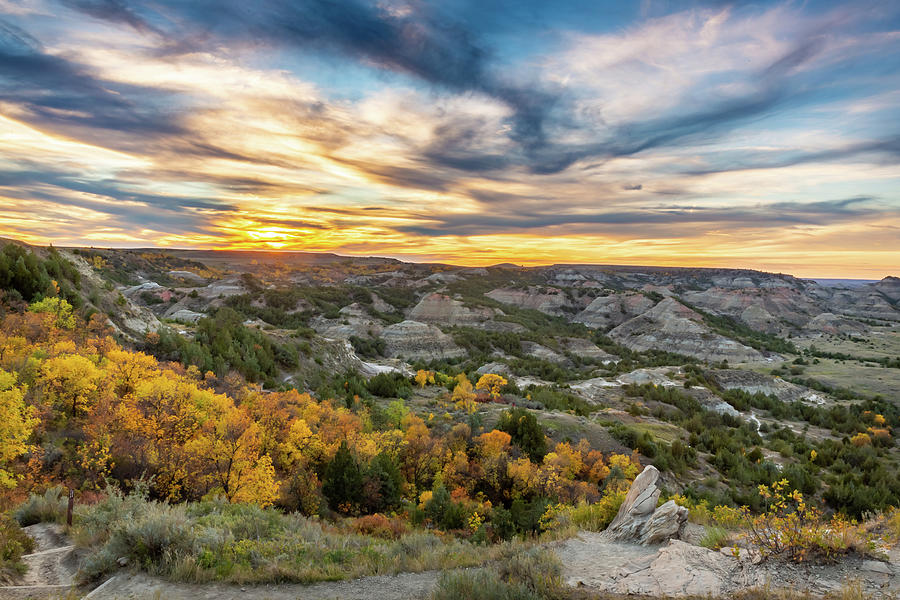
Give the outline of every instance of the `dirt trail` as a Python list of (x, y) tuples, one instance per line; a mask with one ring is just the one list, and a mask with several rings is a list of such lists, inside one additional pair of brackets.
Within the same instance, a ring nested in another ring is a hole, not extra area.
[(135, 600), (147, 598), (163, 598), (167, 600), (234, 600), (251, 598), (265, 600), (411, 600), (427, 598), (437, 582), (440, 573), (436, 570), (419, 573), (407, 573), (396, 575), (375, 576), (345, 581), (308, 584), (248, 585), (244, 586), (220, 584), (188, 584), (168, 582), (143, 574), (122, 573), (115, 576), (86, 596), (83, 600)]
[(61, 525), (42, 523), (25, 527), (24, 531), (36, 541), (36, 547), (32, 554), (24, 556), (22, 560), (27, 567), (27, 571), (20, 582), (13, 586), (0, 586), (0, 600), (10, 600), (24, 598), (46, 598), (50, 596), (63, 595), (72, 587), (75, 574), (77, 570), (77, 561), (72, 544), (62, 532)]

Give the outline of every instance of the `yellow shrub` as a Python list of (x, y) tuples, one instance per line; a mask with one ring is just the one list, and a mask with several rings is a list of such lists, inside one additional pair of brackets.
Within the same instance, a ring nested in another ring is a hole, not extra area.
[(617, 491), (607, 491), (599, 501), (591, 504), (583, 502), (574, 507), (568, 509), (568, 517), (571, 523), (581, 529), (597, 532), (605, 530), (615, 517), (621, 505), (624, 501), (627, 492), (623, 490)]
[(765, 555), (781, 555), (797, 562), (816, 556), (828, 558), (851, 551), (868, 552), (872, 547), (869, 537), (861, 526), (840, 516), (824, 522), (821, 512), (807, 503), (799, 490), (789, 491), (787, 479), (774, 483), (771, 487), (763, 485), (759, 486), (760, 495), (766, 500), (767, 510), (759, 515), (751, 515), (745, 506), (742, 510), (746, 523), (746, 537)]

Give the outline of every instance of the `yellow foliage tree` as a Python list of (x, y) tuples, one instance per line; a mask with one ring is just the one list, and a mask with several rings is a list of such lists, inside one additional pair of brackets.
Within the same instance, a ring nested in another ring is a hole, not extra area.
[(577, 450), (573, 449), (568, 442), (561, 442), (556, 445), (553, 452), (548, 453), (544, 458), (543, 462), (545, 466), (555, 469), (563, 479), (574, 480), (581, 470), (583, 466), (582, 456)]
[(98, 386), (103, 374), (91, 360), (78, 354), (56, 356), (47, 360), (41, 365), (41, 379), (46, 393), (59, 404), (64, 411), (68, 410), (72, 418), (76, 417), (80, 410), (86, 410), (94, 399), (98, 390)]
[(853, 445), (857, 447), (869, 446), (872, 442), (870, 436), (866, 433), (859, 433), (853, 436), (852, 436), (850, 440)]
[(434, 384), (434, 371), (423, 370), (419, 369), (415, 376), (415, 381), (423, 390), (427, 384)]
[(464, 374), (457, 375), (457, 384), (452, 392), (451, 399), (455, 404), (458, 409), (464, 410), (470, 414), (474, 413), (478, 406), (475, 401), (476, 395), (473, 391), (473, 387), (471, 383)]
[(481, 376), (476, 385), (475, 389), (487, 391), (493, 399), (497, 400), (500, 396), (500, 390), (508, 383), (507, 379), (499, 375), (489, 373)]
[(198, 471), (205, 465), (212, 466), (208, 475), (213, 491), (221, 492), (231, 502), (254, 502), (263, 506), (272, 504), (277, 495), (274, 466), (269, 455), (260, 456), (259, 426), (241, 408), (229, 407), (224, 414), (205, 423), (201, 436), (189, 445), (189, 450), (194, 456)]
[(48, 297), (30, 305), (28, 310), (33, 313), (50, 315), (53, 319), (53, 324), (57, 327), (63, 329), (71, 330), (75, 328), (75, 318), (73, 308), (69, 302), (64, 299), (57, 297)]
[(508, 433), (498, 430), (493, 430), (478, 436), (477, 443), (482, 455), (486, 457), (495, 457), (508, 450), (511, 442), (511, 437)]
[(10, 488), (15, 486), (16, 478), (8, 469), (9, 465), (13, 460), (27, 451), (28, 447), (26, 442), (37, 423), (33, 408), (26, 406), (24, 399), (26, 390), (25, 386), (17, 386), (17, 375), (0, 369), (0, 486)]

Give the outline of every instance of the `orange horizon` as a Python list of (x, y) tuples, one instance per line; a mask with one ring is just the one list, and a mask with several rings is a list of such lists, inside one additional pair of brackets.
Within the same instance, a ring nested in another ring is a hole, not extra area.
[[(93, 248), (107, 250), (207, 251), (220, 252), (251, 252), (271, 254), (303, 253), (308, 254), (331, 254), (348, 258), (381, 258), (416, 264), (439, 264), (463, 268), (489, 267), (508, 264), (524, 268), (535, 268), (555, 266), (597, 266), (751, 270), (774, 274), (789, 275), (799, 279), (838, 279), (876, 281), (893, 276), (900, 276), (900, 269), (893, 271), (880, 266), (851, 270), (844, 267), (804, 267), (797, 262), (772, 263), (767, 267), (767, 261), (752, 262), (742, 259), (691, 257), (698, 260), (680, 259), (676, 256), (641, 261), (624, 259), (615, 261), (589, 260), (573, 260), (562, 257), (558, 260), (531, 260), (503, 255), (493, 255), (482, 258), (442, 257), (431, 254), (380, 253), (376, 251), (368, 253), (343, 251), (339, 248), (274, 248), (266, 244), (254, 245), (188, 245), (178, 246), (130, 244), (126, 245), (106, 244), (83, 244), (54, 240), (30, 240), (0, 232), (0, 237), (34, 246), (45, 247), (53, 245), (59, 248)], [(798, 269), (785, 269), (793, 265)]]

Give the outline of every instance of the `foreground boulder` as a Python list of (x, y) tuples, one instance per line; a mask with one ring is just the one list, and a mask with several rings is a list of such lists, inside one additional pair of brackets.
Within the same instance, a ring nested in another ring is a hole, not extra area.
[(680, 537), (688, 516), (688, 511), (671, 500), (657, 507), (661, 491), (657, 485), (660, 473), (654, 466), (648, 465), (634, 481), (614, 520), (604, 532), (604, 536), (609, 540), (635, 542), (645, 545), (660, 544), (670, 539)]

